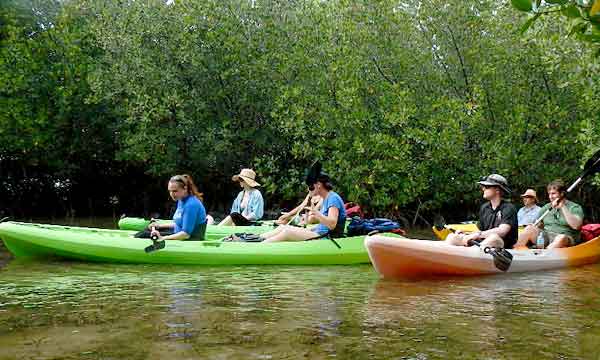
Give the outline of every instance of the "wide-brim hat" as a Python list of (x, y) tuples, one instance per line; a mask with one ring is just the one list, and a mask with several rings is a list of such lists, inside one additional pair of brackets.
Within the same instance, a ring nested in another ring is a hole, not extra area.
[(496, 186), (501, 188), (506, 194), (510, 194), (511, 192), (510, 188), (508, 186), (507, 179), (502, 176), (498, 174), (491, 174), (489, 175), (481, 178), (478, 182), (478, 184), (486, 186)]
[(536, 201), (538, 200), (537, 198), (536, 191), (532, 189), (527, 189), (524, 193), (519, 196), (524, 197), (531, 197), (535, 199)]
[(252, 169), (248, 169), (246, 168), (241, 170), (239, 174), (232, 176), (232, 180), (239, 183), (240, 179), (247, 183), (248, 185), (252, 187), (257, 187), (261, 185), (259, 183), (255, 181), (256, 175), (256, 174)]

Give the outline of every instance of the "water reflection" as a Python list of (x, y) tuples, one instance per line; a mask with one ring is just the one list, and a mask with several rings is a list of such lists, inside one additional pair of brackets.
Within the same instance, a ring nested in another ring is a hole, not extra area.
[(345, 359), (436, 358), (565, 358), (597, 359), (596, 345), (600, 339), (600, 310), (597, 284), (600, 279), (600, 266), (522, 275), (505, 275), (475, 278), (453, 278), (419, 281), (381, 281), (370, 266), (284, 267), (225, 267), (133, 266), (64, 262), (43, 263), (11, 261), (0, 273), (0, 358), (138, 358), (142, 359), (179, 358), (322, 359), (334, 357)]

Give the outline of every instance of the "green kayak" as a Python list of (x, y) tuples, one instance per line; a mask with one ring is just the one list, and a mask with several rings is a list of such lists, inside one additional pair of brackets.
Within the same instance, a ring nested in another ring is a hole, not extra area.
[[(208, 240), (216, 237), (221, 238), (234, 233), (248, 233), (259, 234), (274, 229), (273, 221), (268, 221), (259, 226), (229, 226), (207, 225), (206, 235)], [(142, 218), (130, 217), (124, 217), (119, 220), (118, 225), (119, 229), (124, 230), (129, 230), (140, 231), (146, 228), (150, 224), (150, 220)], [(170, 223), (173, 221), (167, 220), (158, 220), (157, 223)]]
[(368, 254), (363, 244), (364, 236), (342, 238), (332, 241), (328, 239), (294, 242), (265, 243), (223, 242), (218, 240), (196, 241), (166, 241), (163, 249), (147, 253), (143, 250), (152, 244), (152, 240), (133, 238), (133, 231), (99, 229), (78, 227), (12, 222), (2, 222), (0, 226), (0, 237), (10, 252), (17, 258), (63, 258), (84, 261), (118, 263), (142, 263), (208, 265), (278, 264), (285, 265), (325, 265), (369, 263)]

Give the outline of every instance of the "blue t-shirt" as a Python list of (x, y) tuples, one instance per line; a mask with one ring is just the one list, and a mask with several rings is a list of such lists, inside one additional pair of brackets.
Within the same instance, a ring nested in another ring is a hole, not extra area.
[(201, 201), (196, 196), (190, 195), (183, 199), (177, 201), (177, 206), (174, 216), (173, 214), (174, 228), (174, 234), (183, 231), (192, 236), (199, 225), (206, 224), (206, 211)]
[[(330, 191), (327, 197), (323, 202), (321, 212), (324, 216), (328, 216), (329, 210), (332, 207), (338, 208), (339, 212), (336, 229), (340, 229), (343, 231), (345, 225), (346, 215), (344, 204), (342, 199), (336, 192)], [(332, 231), (326, 226), (322, 224), (319, 224), (312, 230), (320, 235), (324, 235)]]

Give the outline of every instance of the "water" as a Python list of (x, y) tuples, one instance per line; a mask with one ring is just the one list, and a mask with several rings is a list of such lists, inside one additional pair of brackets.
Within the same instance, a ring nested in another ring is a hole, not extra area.
[(420, 281), (381, 281), (371, 266), (268, 266), (210, 267), (90, 264), (74, 262), (25, 262), (8, 259), (0, 268), (0, 359), (347, 359), (437, 359), (460, 358), (485, 359), (599, 359), (600, 329), (600, 265), (520, 275), (514, 274), (473, 278), (450, 278)]

